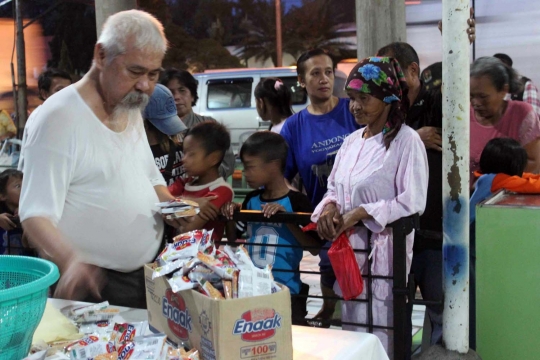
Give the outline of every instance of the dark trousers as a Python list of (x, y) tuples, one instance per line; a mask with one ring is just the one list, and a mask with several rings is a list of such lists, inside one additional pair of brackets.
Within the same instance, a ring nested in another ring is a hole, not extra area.
[[(413, 253), (413, 258), (411, 268), (411, 272), (414, 276), (415, 283), (420, 289), (423, 300), (436, 301), (440, 301), (442, 305), (426, 305), (426, 316), (429, 316), (431, 327), (431, 345), (442, 343), (442, 336), (443, 314), (444, 304), (443, 306), (442, 271), (443, 267), (442, 260), (442, 250), (435, 250), (428, 249)], [(412, 318), (413, 305), (411, 301), (407, 305), (407, 333), (406, 349), (410, 349), (412, 345)]]
[(98, 302), (107, 301), (112, 305), (135, 308), (146, 309), (146, 295), (144, 273), (144, 268), (140, 268), (140, 269), (127, 273), (106, 269), (107, 284), (101, 292), (101, 300), (97, 299), (90, 295), (83, 301), (92, 302)]
[(306, 325), (307, 305), (307, 296), (309, 293), (309, 285), (302, 283), (301, 289), (299, 295), (303, 295), (301, 296), (291, 295), (291, 301), (292, 323), (294, 325)]

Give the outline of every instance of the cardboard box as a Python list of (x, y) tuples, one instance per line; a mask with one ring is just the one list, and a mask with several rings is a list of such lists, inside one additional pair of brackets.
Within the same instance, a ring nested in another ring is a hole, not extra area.
[(162, 277), (152, 280), (152, 264), (146, 264), (145, 270), (146, 294), (149, 326), (166, 334), (172, 342), (180, 343), (187, 340), (199, 351), (203, 360), (221, 359), (225, 360), (238, 359), (260, 360), (273, 359), (285, 360), (293, 358), (292, 340), (290, 292), (284, 286), (281, 291), (270, 295), (228, 300), (214, 300), (193, 290), (173, 293), (166, 279)]

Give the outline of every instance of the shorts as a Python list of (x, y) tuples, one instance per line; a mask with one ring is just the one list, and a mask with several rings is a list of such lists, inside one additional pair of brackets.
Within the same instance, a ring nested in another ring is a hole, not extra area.
[(320, 260), (319, 264), (321, 275), (321, 279), (320, 277), (321, 284), (327, 287), (332, 289), (336, 280), (336, 277), (332, 267), (332, 265), (328, 256), (328, 251), (332, 243), (333, 242), (326, 242), (322, 248), (319, 254)]

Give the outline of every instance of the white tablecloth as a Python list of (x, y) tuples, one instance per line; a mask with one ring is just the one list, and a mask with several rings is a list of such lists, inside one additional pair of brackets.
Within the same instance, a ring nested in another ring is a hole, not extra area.
[[(299, 326), (292, 326), (293, 347), (294, 353), (294, 360), (329, 360), (333, 359), (338, 360), (389, 360), (382, 345), (377, 337), (371, 334), (354, 332), (341, 330), (325, 329)], [(121, 308), (120, 318), (112, 320), (121, 322), (122, 321), (134, 322), (147, 320), (147, 311), (142, 309)], [(67, 306), (77, 304), (77, 302), (57, 299), (48, 299), (49, 303), (59, 310)]]

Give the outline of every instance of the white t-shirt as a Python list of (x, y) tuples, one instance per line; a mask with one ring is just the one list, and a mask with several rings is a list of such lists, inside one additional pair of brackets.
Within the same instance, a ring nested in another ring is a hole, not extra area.
[(49, 97), (38, 113), (26, 143), (25, 158), (25, 170), (20, 202), (20, 216), (22, 221), (34, 217), (44, 217), (50, 219), (74, 247), (86, 262), (105, 268), (126, 272), (132, 271), (153, 260), (160, 247), (164, 226), (156, 205), (159, 200), (153, 186), (166, 184), (155, 166), (142, 121), (120, 133), (113, 132), (100, 121), (81, 97), (73, 85)]
[(287, 120), (285, 120), (280, 123), (276, 125), (273, 125), (270, 131), (275, 133), (280, 134), (282, 128), (286, 121)]
[(35, 119), (41, 107), (41, 105), (39, 105), (30, 115), (27, 120), (24, 129), (22, 141), (21, 150), (19, 157), (18, 170), (20, 171), (24, 171), (24, 164), (25, 146), (29, 135), (32, 130)]

